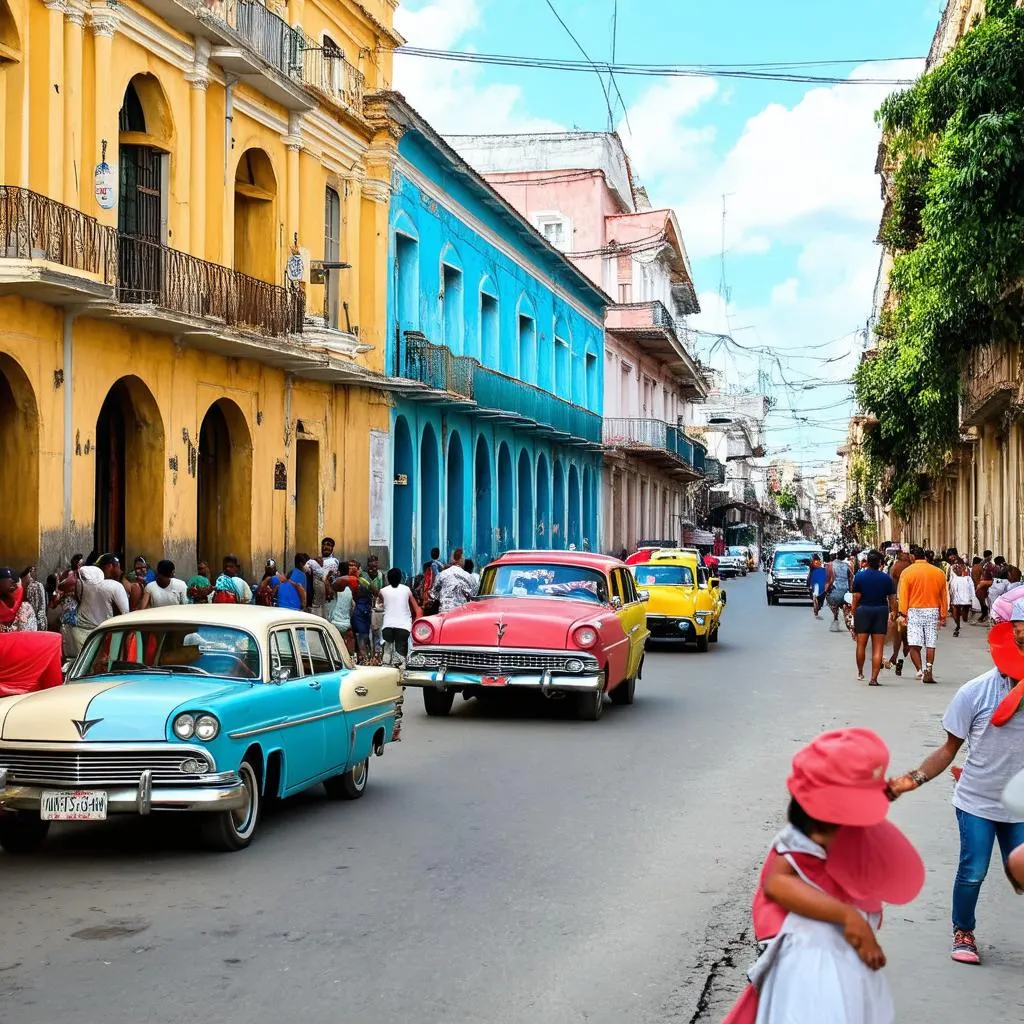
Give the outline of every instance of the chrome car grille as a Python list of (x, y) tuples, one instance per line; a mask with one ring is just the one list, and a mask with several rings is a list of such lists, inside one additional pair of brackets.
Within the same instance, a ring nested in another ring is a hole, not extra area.
[[(150, 770), (154, 785), (165, 784), (181, 785), (200, 781), (202, 775), (213, 770), (212, 760), (200, 750), (187, 747), (172, 747), (134, 751), (124, 749), (114, 750), (7, 749), (0, 747), (0, 769), (7, 769), (7, 784), (47, 784), (78, 788), (138, 785), (143, 771)], [(186, 772), (182, 766), (189, 760), (198, 761), (199, 772)]]
[(566, 667), (568, 660), (579, 660), (583, 662), (585, 671), (596, 669), (596, 661), (585, 652), (546, 652), (511, 650), (492, 648), (471, 649), (467, 648), (451, 649), (432, 647), (417, 648), (410, 657), (410, 668), (416, 664), (412, 659), (416, 654), (422, 654), (428, 659), (426, 667), (437, 668), (443, 667), (450, 671), (462, 669), (490, 673), (505, 673), (517, 671), (568, 671)]

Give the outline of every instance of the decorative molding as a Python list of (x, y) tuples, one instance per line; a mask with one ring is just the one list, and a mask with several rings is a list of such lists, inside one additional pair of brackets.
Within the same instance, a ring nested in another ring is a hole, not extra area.
[(189, 72), (185, 75), (185, 79), (193, 90), (205, 92), (209, 89), (210, 81), (208, 76)]
[(362, 196), (374, 202), (384, 204), (389, 203), (392, 193), (390, 181), (372, 178), (365, 178), (362, 184)]
[(45, 6), (48, 11), (59, 13), (63, 15), (67, 12), (67, 5), (66, 0), (46, 0)]
[(92, 6), (89, 11), (91, 32), (96, 36), (112, 37), (116, 32), (121, 21), (119, 9), (106, 4)]
[(78, 28), (84, 28), (87, 13), (87, 9), (79, 6), (77, 4), (71, 3), (66, 6), (65, 15), (65, 21)]

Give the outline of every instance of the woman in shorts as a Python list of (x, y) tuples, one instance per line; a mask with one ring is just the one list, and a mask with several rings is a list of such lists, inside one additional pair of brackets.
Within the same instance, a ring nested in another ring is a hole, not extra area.
[(867, 644), (870, 636), (872, 651), (872, 670), (869, 686), (880, 686), (878, 677), (881, 670), (887, 633), (895, 614), (895, 586), (890, 576), (881, 570), (882, 558), (878, 551), (870, 551), (867, 556), (867, 566), (856, 574), (852, 584), (854, 629), (856, 644), (856, 661), (859, 680), (863, 681)]

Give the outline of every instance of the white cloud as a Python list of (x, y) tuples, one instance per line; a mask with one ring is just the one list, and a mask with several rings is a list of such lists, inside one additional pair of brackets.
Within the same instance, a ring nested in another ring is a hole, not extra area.
[(771, 306), (792, 306), (797, 302), (800, 285), (799, 279), (795, 277), (790, 277), (783, 282), (774, 286), (771, 291), (770, 302)]
[(692, 128), (683, 121), (718, 94), (718, 87), (714, 80), (707, 78), (676, 78), (648, 89), (629, 109), (618, 129), (629, 154), (634, 168), (643, 179), (654, 179), (666, 174), (694, 168), (706, 156), (715, 137), (715, 127)]
[[(480, 68), (468, 63), (452, 63), (397, 53), (394, 59), (394, 86), (441, 134), (538, 132), (562, 130), (563, 125), (551, 120), (532, 116), (524, 109), (522, 89), (515, 84), (482, 83)], [(479, 0), (433, 0), (413, 10), (403, 5), (396, 12), (395, 25), (410, 45), (435, 49), (470, 49), (467, 39), (481, 22)]]

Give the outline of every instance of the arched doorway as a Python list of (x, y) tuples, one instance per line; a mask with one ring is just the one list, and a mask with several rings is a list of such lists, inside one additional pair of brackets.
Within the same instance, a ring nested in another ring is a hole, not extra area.
[(553, 496), (551, 522), (551, 547), (558, 549), (564, 549), (567, 545), (567, 531), (565, 515), (565, 482), (563, 468), (560, 460), (555, 459), (553, 473)]
[(447, 475), (446, 509), (447, 535), (446, 542), (448, 555), (456, 548), (464, 546), (465, 494), (465, 478), (463, 445), (459, 431), (453, 431), (449, 439), (446, 471)]
[(440, 518), (440, 482), (438, 444), (436, 433), (431, 425), (427, 424), (423, 429), (420, 451), (420, 527), (421, 561), (425, 561), (430, 555), (432, 549), (440, 546), (439, 522)]
[(585, 466), (583, 472), (583, 483), (582, 539), (584, 548), (588, 550), (596, 550), (597, 546), (595, 534), (596, 523), (594, 517), (593, 475), (590, 466)]
[(8, 501), (0, 536), (0, 563), (18, 570), (38, 561), (40, 536), (39, 511), (39, 418), (36, 400), (31, 383), (19, 364), (7, 355), (0, 353), (0, 472), (9, 489), (9, 497), (17, 499)]
[(244, 573), (251, 570), (252, 502), (252, 444), (249, 429), (241, 409), (231, 399), (223, 398), (212, 404), (206, 412), (200, 429), (198, 457), (197, 546), (198, 557), (209, 562), (212, 570), (217, 573), (225, 554), (238, 555)]
[(395, 421), (393, 438), (394, 456), (392, 564), (402, 570), (410, 580), (419, 569), (414, 563), (413, 544), (413, 482), (415, 475), (413, 447), (410, 430), (406, 418), (399, 415)]
[(510, 451), (507, 442), (502, 442), (498, 451), (497, 473), (498, 489), (498, 539), (497, 550), (502, 551), (507, 550), (514, 545), (514, 530), (513, 475)]
[(490, 453), (485, 439), (481, 436), (477, 440), (475, 454), (475, 546), (474, 555), (480, 568), (489, 559), (493, 541), (492, 522), (492, 487)]
[(579, 549), (581, 541), (580, 496), (580, 486), (579, 475), (576, 467), (573, 463), (569, 468), (568, 481), (568, 535), (569, 543), (575, 545)]
[(243, 152), (236, 166), (234, 185), (234, 268), (252, 277), (275, 284), (279, 278), (277, 248), (277, 181), (270, 158), (263, 149), (251, 148)]
[(133, 375), (115, 381), (106, 395), (97, 419), (95, 439), (95, 504), (93, 545), (97, 553), (113, 552), (125, 563), (128, 558), (141, 554), (152, 560), (162, 555), (164, 533), (163, 508), (165, 441), (161, 415), (155, 399), (143, 381)]
[(535, 547), (540, 548), (550, 548), (554, 546), (550, 533), (551, 527), (550, 491), (548, 463), (545, 454), (539, 453), (537, 461), (536, 484)]
[(518, 461), (518, 532), (517, 543), (520, 548), (534, 548), (534, 535), (535, 525), (533, 500), (532, 461), (527, 451), (523, 449), (520, 453)]
[(119, 145), (117, 155), (120, 182), (118, 205), (119, 257), (118, 276), (119, 298), (128, 303), (160, 303), (163, 296), (163, 260), (160, 249), (166, 240), (167, 200), (164, 187), (165, 164), (173, 135), (173, 124), (165, 93), (154, 74), (135, 74), (126, 88), (119, 113)]

